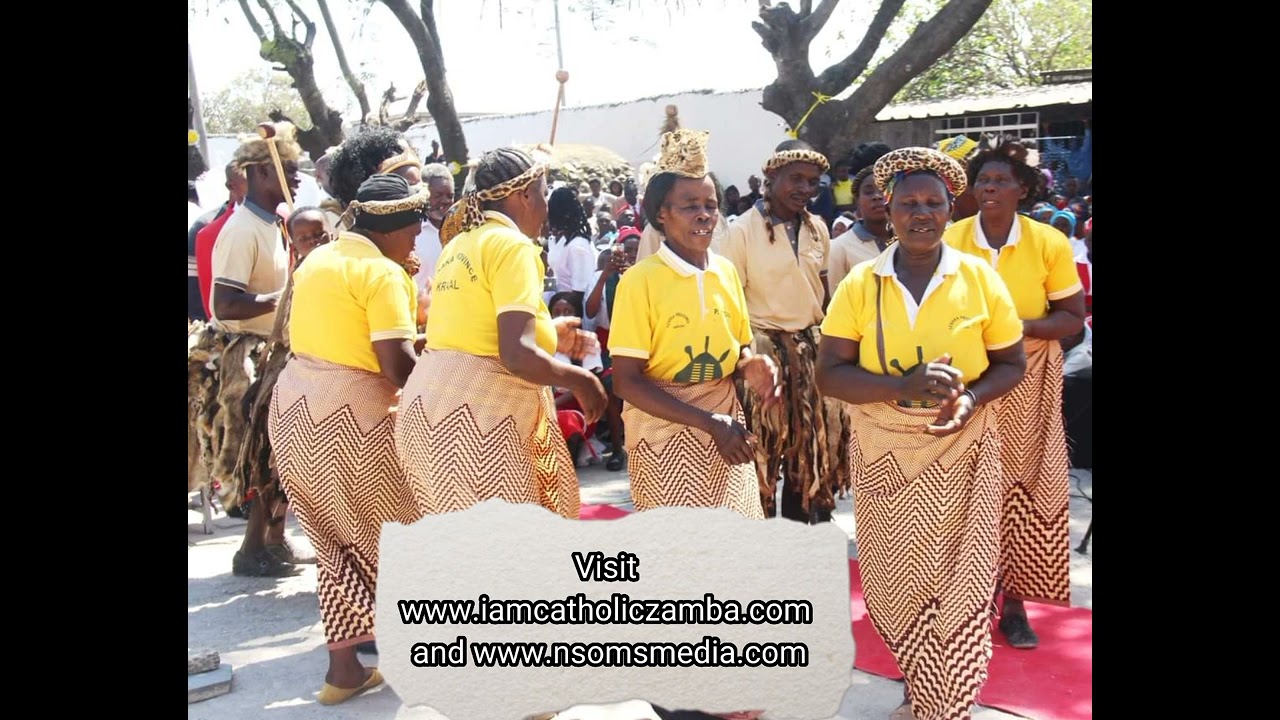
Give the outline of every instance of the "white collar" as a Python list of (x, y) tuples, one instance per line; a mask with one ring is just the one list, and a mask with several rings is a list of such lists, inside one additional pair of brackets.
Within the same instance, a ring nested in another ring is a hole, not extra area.
[[(942, 246), (942, 251), (938, 266), (933, 276), (944, 276), (956, 274), (960, 266), (960, 253), (944, 242)], [(897, 273), (894, 265), (894, 261), (899, 245), (895, 242), (874, 262), (873, 271), (878, 275), (885, 277), (896, 277)]]
[(670, 267), (678, 274), (683, 277), (690, 277), (706, 272), (718, 273), (715, 260), (716, 254), (708, 249), (707, 269), (705, 271), (700, 269), (683, 259), (668, 246), (664, 237), (656, 254)]
[[(980, 212), (974, 219), (976, 244), (980, 247), (987, 250), (995, 250), (989, 244), (982, 228)], [(1020, 239), (1020, 232), (1021, 216), (1016, 214), (1004, 247), (1009, 247), (1016, 246)]]

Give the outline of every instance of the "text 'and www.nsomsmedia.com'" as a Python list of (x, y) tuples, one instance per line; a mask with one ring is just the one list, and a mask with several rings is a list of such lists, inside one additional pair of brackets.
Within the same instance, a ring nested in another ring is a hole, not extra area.
[[(562, 599), (544, 600), (496, 599), (484, 594), (473, 600), (398, 600), (399, 619), (403, 624), (497, 625), (753, 625), (813, 624), (813, 606), (807, 600), (754, 600), (744, 605), (736, 600), (718, 600), (711, 592), (698, 599), (636, 599), (625, 593), (613, 593), (610, 598), (590, 599), (582, 592)], [(411, 663), (417, 667), (543, 667), (807, 667), (809, 662), (808, 646), (803, 643), (747, 643), (741, 646), (707, 635), (697, 642), (469, 642), (464, 635), (451, 643), (415, 643), (411, 649)], [(585, 553), (575, 552), (571, 555), (580, 581), (639, 582), (639, 558), (624, 551), (612, 558), (599, 552)]]

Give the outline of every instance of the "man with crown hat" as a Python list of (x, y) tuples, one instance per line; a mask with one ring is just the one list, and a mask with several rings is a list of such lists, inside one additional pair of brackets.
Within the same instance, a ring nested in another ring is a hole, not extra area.
[[(290, 270), (290, 261), (276, 208), (299, 187), (298, 169), (301, 149), (296, 140), (296, 129), (289, 123), (279, 123), (269, 139), (256, 135), (243, 137), (232, 161), (246, 176), (248, 189), (245, 199), (223, 226), (214, 244), (210, 323), (189, 333), (189, 422), (194, 422), (204, 468), (227, 509), (255, 499), (241, 549), (233, 559), (233, 573), (244, 576), (285, 577), (302, 571), (295, 564), (315, 560), (299, 558), (283, 541), (284, 507), (271, 505), (281, 497), (263, 453), (252, 453), (241, 463), (242, 448), (253, 425), (250, 412), (260, 387), (265, 351), (275, 328), (277, 312)], [(283, 173), (277, 172), (276, 158)], [(277, 541), (269, 544), (269, 534)]]

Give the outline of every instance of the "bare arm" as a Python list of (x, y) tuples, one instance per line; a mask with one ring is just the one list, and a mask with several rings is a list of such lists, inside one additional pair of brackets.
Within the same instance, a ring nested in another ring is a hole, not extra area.
[(584, 383), (598, 383), (594, 376), (582, 368), (557, 361), (537, 345), (535, 317), (529, 312), (509, 311), (498, 315), (498, 325), (500, 360), (510, 373), (527, 381), (538, 385), (563, 387), (572, 390), (583, 387)]
[(265, 315), (276, 310), (280, 296), (279, 292), (263, 295), (257, 295), (226, 285), (215, 283), (212, 293), (211, 305), (217, 320), (247, 320)]
[(1043, 319), (1023, 321), (1025, 336), (1050, 340), (1058, 340), (1082, 332), (1085, 313), (1085, 302), (1083, 290), (1066, 298), (1049, 301), (1050, 310), (1048, 315)]
[(611, 275), (607, 270), (601, 274), (586, 300), (584, 310), (586, 318), (593, 318), (600, 312), (603, 296), (603, 290), (607, 281)]
[(403, 388), (416, 364), (417, 357), (414, 348), (414, 343), (406, 339), (373, 341), (372, 345), (383, 375), (398, 388)]
[(1003, 396), (1012, 390), (1023, 378), (1026, 368), (1026, 361), (1022, 342), (1020, 341), (1012, 346), (999, 350), (988, 350), (989, 367), (977, 381), (969, 385), (967, 389), (976, 396), (979, 404), (986, 404)]
[(646, 360), (614, 355), (613, 360), (613, 387), (615, 395), (649, 415), (710, 433), (713, 421), (711, 413), (683, 402), (660, 389), (643, 371)]
[(816, 367), (816, 381), (820, 394), (854, 404), (898, 401), (903, 395), (903, 378), (898, 376), (873, 374), (858, 365), (860, 342), (825, 334), (819, 344), (819, 354)]

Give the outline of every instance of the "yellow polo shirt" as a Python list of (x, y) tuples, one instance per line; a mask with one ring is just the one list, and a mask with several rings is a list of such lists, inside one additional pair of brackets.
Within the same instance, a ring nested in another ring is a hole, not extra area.
[(885, 374), (880, 363), (877, 339), (877, 286), (881, 286), (882, 322), (885, 347), (885, 362), (891, 375), (904, 375), (920, 363), (930, 362), (947, 352), (952, 356), (952, 365), (962, 371), (965, 382), (977, 380), (989, 366), (987, 351), (1010, 347), (1022, 339), (1022, 326), (1007, 289), (996, 273), (984, 262), (943, 245), (942, 257), (919, 305), (898, 279), (892, 262), (899, 247), (895, 244), (886, 249), (876, 260), (857, 264), (835, 291), (822, 331), (823, 336), (840, 337), (859, 342), (859, 367), (875, 374)]
[(1067, 298), (1083, 290), (1076, 267), (1070, 241), (1056, 228), (1021, 215), (1017, 216), (1005, 245), (997, 251), (989, 245), (976, 215), (953, 224), (944, 232), (944, 241), (964, 253), (983, 259), (997, 271), (1012, 295), (1020, 318), (1027, 320), (1041, 319), (1049, 314), (1049, 301)]
[(799, 232), (798, 253), (793, 251), (786, 229), (777, 225), (773, 227), (774, 242), (770, 243), (763, 216), (758, 206), (734, 219), (722, 247), (723, 255), (732, 262), (743, 284), (750, 323), (754, 328), (797, 332), (822, 323), (824, 294), (822, 275), (826, 270), (830, 251), (829, 231), (820, 217), (812, 218), (816, 236), (801, 221)]
[(854, 195), (852, 179), (842, 181), (835, 181), (831, 187), (835, 206), (849, 206), (854, 204)]
[(436, 265), (431, 305), (427, 326), (427, 347), (433, 350), (455, 350), (479, 356), (499, 357), (497, 317), (503, 312), (520, 311), (535, 315), (537, 345), (550, 355), (555, 353), (558, 342), (556, 331), (543, 298), (545, 270), (540, 247), (523, 233), (509, 217), (494, 211), (486, 211), (484, 224), (454, 238), (444, 249)]
[(388, 258), (368, 239), (358, 234), (342, 232), (337, 241), (314, 249), (295, 272), (289, 327), (292, 352), (379, 374), (381, 369), (371, 342), (385, 340), (412, 340), (416, 337), (417, 291), (413, 280), (401, 266)]
[(683, 260), (664, 243), (655, 254), (639, 262), (622, 276), (617, 289), (609, 339), (609, 351), (612, 355), (646, 360), (645, 375), (661, 380), (692, 383), (730, 377), (734, 373), (742, 346), (751, 343), (752, 335), (745, 308), (746, 302), (742, 287), (733, 265), (721, 256), (709, 252), (708, 268), (703, 271)]

